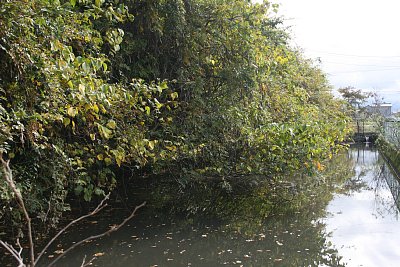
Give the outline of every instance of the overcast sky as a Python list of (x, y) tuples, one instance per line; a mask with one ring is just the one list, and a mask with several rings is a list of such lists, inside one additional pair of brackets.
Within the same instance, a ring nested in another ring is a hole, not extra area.
[(368, 91), (376, 92), (387, 102), (394, 103), (394, 110), (400, 109), (400, 1), (391, 0), (273, 0), (271, 2), (280, 4), (279, 12), (285, 19), (285, 25), (290, 27), (290, 31), (293, 38), (293, 45), (302, 49), (307, 57), (321, 60), (321, 68), (326, 72), (331, 83), (336, 88), (351, 86)]

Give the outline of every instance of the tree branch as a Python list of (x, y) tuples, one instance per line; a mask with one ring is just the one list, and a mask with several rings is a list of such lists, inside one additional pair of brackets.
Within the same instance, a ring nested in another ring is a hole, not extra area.
[(85, 267), (91, 265), (94, 260), (97, 258), (95, 257), (93, 257), (90, 261), (86, 262), (86, 255), (85, 255), (81, 265), (80, 267)]
[(116, 231), (126, 224), (128, 221), (134, 217), (138, 209), (139, 209), (146, 205), (146, 202), (143, 202), (143, 203), (135, 207), (135, 208), (131, 214), (126, 218), (118, 225), (116, 225), (112, 226), (109, 230), (97, 235), (91, 236), (76, 243), (70, 247), (66, 250), (64, 252), (62, 255), (60, 255), (49, 264), (48, 267), (52, 266), (59, 260), (69, 252), (78, 246), (86, 242), (99, 238), (103, 237), (115, 231)]
[(8, 250), (14, 258), (18, 261), (19, 265), (17, 266), (21, 267), (25, 267), (26, 266), (23, 261), (23, 259), (21, 255), (22, 251), (22, 247), (20, 246), (19, 239), (17, 239), (17, 243), (20, 248), (20, 249), (19, 253), (12, 245), (10, 245), (6, 242), (4, 242), (0, 240), (0, 244)]
[(4, 174), (4, 177), (9, 186), (14, 193), (20, 207), (23, 212), (24, 215), (27, 222), (28, 231), (28, 235), (30, 251), (30, 261), (33, 266), (35, 262), (34, 246), (32, 232), (31, 219), (26, 209), (22, 195), (16, 186), (16, 185), (13, 179), (12, 171), (9, 165), (9, 160), (5, 161), (3, 158), (3, 154), (1, 152), (0, 154), (0, 161), (2, 165), (2, 170)]
[(35, 264), (36, 265), (39, 261), (50, 245), (64, 232), (70, 227), (74, 224), (88, 217), (92, 216), (96, 214), (107, 206), (106, 202), (105, 204), (104, 202), (109, 199), (110, 193), (108, 193), (99, 204), (93, 211), (74, 220), (72, 221), (66, 226), (59, 231), (47, 244), (42, 250), (36, 259)]

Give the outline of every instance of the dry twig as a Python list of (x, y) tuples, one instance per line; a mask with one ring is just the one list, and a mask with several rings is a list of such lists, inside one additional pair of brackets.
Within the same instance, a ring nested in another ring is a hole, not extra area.
[(109, 199), (110, 193), (106, 195), (96, 208), (91, 212), (76, 219), (72, 221), (57, 233), (47, 244), (40, 253), (36, 259), (35, 264), (36, 265), (39, 261), (39, 260), (47, 250), (50, 245), (64, 232), (70, 227), (74, 224), (88, 217), (92, 216), (96, 214), (107, 206), (106, 202), (105, 204), (104, 202)]
[(18, 267), (24, 267), (26, 266), (23, 261), (23, 257), (21, 256), (22, 250), (22, 248), (19, 242), (19, 239), (17, 239), (17, 243), (20, 249), (18, 252), (12, 245), (10, 245), (6, 242), (4, 242), (0, 240), (0, 244), (8, 250), (11, 254), (18, 262)]
[(48, 266), (49, 267), (53, 266), (54, 264), (69, 252), (78, 246), (86, 242), (103, 237), (115, 231), (116, 231), (126, 224), (128, 221), (134, 217), (138, 209), (139, 209), (146, 205), (146, 202), (143, 202), (143, 203), (135, 207), (135, 208), (131, 214), (123, 220), (120, 224), (112, 226), (110, 229), (102, 233), (97, 235), (91, 236), (76, 243), (63, 252), (64, 253), (53, 260)]
[[(5, 161), (3, 158), (3, 154), (1, 152), (0, 155), (0, 161), (2, 165), (2, 169), (4, 176), (5, 179), (7, 183), (13, 192), (24, 215), (27, 222), (28, 232), (29, 245), (30, 251), (30, 260), (33, 266), (35, 261), (34, 246), (32, 232), (31, 219), (25, 206), (25, 204), (22, 195), (16, 186), (16, 185), (13, 179), (12, 171), (9, 165), (9, 160)], [(4, 247), (3, 243), (2, 244)]]

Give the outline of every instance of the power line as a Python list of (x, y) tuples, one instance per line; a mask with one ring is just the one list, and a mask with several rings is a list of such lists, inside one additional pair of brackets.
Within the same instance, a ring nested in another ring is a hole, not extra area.
[(387, 56), (369, 55), (363, 55), (347, 54), (331, 52), (327, 52), (314, 50), (307, 50), (313, 52), (325, 54), (331, 55), (335, 55), (348, 57), (352, 57), (369, 58), (400, 58), (400, 55)]
[(393, 65), (377, 65), (361, 64), (349, 63), (339, 62), (323, 61), (321, 62), (323, 63), (336, 64), (352, 66), (356, 66), (371, 67), (377, 67), (392, 68), (400, 68), (400, 67), (398, 64), (397, 66)]
[(338, 74), (345, 74), (356, 73), (361, 72), (359, 73), (368, 72), (374, 72), (385, 71), (400, 70), (400, 67), (395, 67), (397, 68), (378, 69), (370, 70), (359, 70), (347, 71), (331, 73), (327, 73), (333, 76), (336, 76)]

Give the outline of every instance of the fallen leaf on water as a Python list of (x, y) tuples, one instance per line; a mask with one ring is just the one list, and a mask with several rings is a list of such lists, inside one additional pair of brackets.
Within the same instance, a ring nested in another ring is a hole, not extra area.
[(60, 254), (64, 253), (63, 249), (58, 250), (54, 251), (55, 254)]
[(278, 258), (273, 261), (275, 262), (280, 262), (284, 259)]
[(102, 252), (97, 252), (99, 253), (95, 253), (94, 256), (96, 257), (100, 257), (104, 255), (106, 253)]
[(283, 245), (284, 244), (278, 241), (276, 241), (276, 244), (280, 246), (281, 246)]

